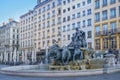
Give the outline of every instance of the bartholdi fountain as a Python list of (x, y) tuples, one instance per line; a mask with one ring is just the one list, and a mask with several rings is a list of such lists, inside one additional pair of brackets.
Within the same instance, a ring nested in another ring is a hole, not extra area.
[(112, 54), (108, 54), (101, 58), (97, 58), (95, 57), (96, 55), (95, 51), (93, 49), (89, 49), (87, 48), (87, 44), (85, 38), (85, 32), (77, 28), (76, 31), (73, 36), (72, 39), (71, 43), (68, 46), (60, 47), (55, 40), (53, 46), (52, 46), (48, 49), (46, 49), (46, 60), (45, 58), (46, 63), (41, 63), (38, 65), (25, 65), (9, 67), (4, 68), (0, 69), (0, 73), (5, 74), (12, 75), (25, 76), (50, 77), (55, 77), (72, 76), (78, 76), (89, 75), (93, 75), (107, 73), (115, 72), (120, 71), (119, 63), (118, 65), (115, 64), (114, 55)]

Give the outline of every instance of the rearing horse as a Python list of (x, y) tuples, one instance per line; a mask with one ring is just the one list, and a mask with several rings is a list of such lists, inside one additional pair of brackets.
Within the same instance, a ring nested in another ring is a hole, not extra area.
[(64, 64), (68, 64), (69, 61), (71, 57), (71, 54), (68, 48), (66, 47), (64, 47), (62, 53), (62, 63)]

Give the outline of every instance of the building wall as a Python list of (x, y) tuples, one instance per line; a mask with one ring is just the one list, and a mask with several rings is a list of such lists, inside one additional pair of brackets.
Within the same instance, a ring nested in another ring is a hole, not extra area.
[(19, 23), (11, 19), (10, 19), (8, 23), (7, 23), (2, 26), (1, 25), (0, 32), (0, 55), (1, 53), (0, 58), (1, 62), (3, 62), (7, 63), (8, 61), (8, 63), (15, 62), (19, 62), (19, 55), (18, 51), (19, 47)]
[(74, 33), (76, 28), (80, 28), (78, 29), (85, 31), (86, 35), (86, 40), (88, 44), (89, 49), (90, 48), (94, 48), (94, 24), (93, 26), (94, 22), (94, 11), (93, 11), (94, 9), (93, 4), (94, 4), (93, 0), (62, 0), (62, 32), (63, 30), (62, 35), (62, 46), (67, 46), (71, 41), (71, 37), (72, 39), (73, 33)]
[(31, 9), (30, 11), (20, 17), (20, 26), (21, 24), (20, 29), (20, 49), (22, 56), (22, 61), (26, 63), (27, 64), (33, 62), (37, 61), (36, 60), (35, 58), (36, 56), (34, 44), (34, 21), (33, 12)]
[[(54, 38), (59, 44), (61, 41), (61, 34), (60, 36), (61, 32), (61, 6), (59, 2), (58, 1), (60, 0), (47, 0), (49, 1), (41, 2), (40, 6), (39, 4), (38, 6), (40, 7), (35, 7), (34, 11), (35, 29), (34, 28), (35, 33), (34, 36), (35, 42), (34, 46), (35, 44), (36, 51), (40, 51), (42, 49), (46, 49), (44, 48), (52, 46)], [(59, 17), (59, 21), (58, 19)]]
[[(95, 49), (98, 50), (106, 50), (110, 48), (120, 49), (120, 42), (119, 44), (120, 38), (120, 33), (119, 35), (120, 29), (118, 28), (120, 28), (119, 24), (120, 26), (120, 0), (103, 0), (105, 1), (99, 0), (95, 0), (94, 6), (95, 5), (94, 11), (95, 25), (94, 23), (95, 37)], [(112, 1), (114, 2), (111, 2)]]

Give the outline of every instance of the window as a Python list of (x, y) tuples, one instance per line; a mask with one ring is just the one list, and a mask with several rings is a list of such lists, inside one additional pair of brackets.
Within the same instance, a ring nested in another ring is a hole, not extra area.
[(116, 16), (116, 8), (111, 8), (110, 11), (110, 18), (115, 18)]
[(61, 0), (58, 0), (58, 5), (62, 4), (61, 3)]
[(66, 11), (66, 9), (64, 9), (63, 12), (64, 14)]
[(50, 10), (50, 5), (48, 5), (48, 9), (46, 10)]
[(110, 40), (110, 45), (111, 43), (110, 47), (112, 48), (116, 48), (117, 44), (116, 42), (116, 38), (114, 37), (113, 36)]
[(70, 40), (70, 35), (66, 36), (68, 37), (68, 40)]
[(53, 10), (52, 13), (52, 17), (56, 16), (55, 15), (55, 10)]
[(108, 49), (108, 38), (104, 38), (103, 41), (103, 47), (104, 49)]
[(91, 26), (91, 19), (89, 19), (87, 20), (88, 24), (87, 26)]
[(66, 18), (64, 16), (63, 21), (64, 22), (66, 22)]
[(85, 20), (83, 20), (83, 27), (85, 27)]
[(89, 10), (88, 8), (87, 13), (87, 15), (90, 15), (92, 13), (90, 8)]
[(55, 19), (52, 20), (52, 24), (54, 27), (55, 23)]
[(66, 1), (63, 1), (64, 6), (66, 3)]
[(70, 11), (70, 8), (68, 8), (68, 11)]
[(45, 7), (43, 7), (43, 12), (45, 12)]
[(108, 32), (108, 25), (107, 24), (103, 24), (103, 35), (106, 35)]
[(102, 20), (107, 20), (108, 18), (107, 14), (107, 10), (103, 11), (102, 12)]
[(53, 2), (52, 5), (53, 9), (55, 6), (55, 2)]
[(75, 6), (72, 6), (72, 9), (75, 9)]
[(116, 22), (112, 22), (111, 24), (110, 22), (111, 28), (111, 33), (115, 33), (116, 29)]
[(112, 4), (116, 3), (116, 0), (110, 0), (110, 4)]
[(96, 0), (95, 3), (95, 7), (96, 9), (100, 8), (100, 0)]
[(15, 35), (13, 35), (13, 39), (15, 39)]
[(75, 14), (73, 14), (72, 17), (72, 19), (75, 19)]
[(48, 20), (50, 17), (50, 13), (47, 13), (48, 18), (47, 16)]
[(67, 40), (66, 39), (66, 35), (63, 35), (63, 41)]
[(96, 39), (95, 42), (95, 48), (96, 50), (100, 50), (100, 39)]
[(66, 30), (66, 26), (63, 26), (63, 32), (67, 31)]
[(77, 13), (77, 18), (81, 17), (80, 16), (80, 12)]
[(62, 23), (61, 22), (61, 17), (58, 17), (58, 24)]
[(39, 9), (39, 15), (41, 13), (41, 9)]
[(85, 15), (85, 11), (83, 11), (83, 18)]
[(119, 7), (119, 17), (120, 15), (120, 5)]
[(92, 31), (88, 31), (87, 33), (88, 37), (86, 38), (91, 38), (92, 36)]
[(82, 2), (82, 5), (85, 6), (85, 2)]
[(74, 31), (75, 27), (75, 23), (72, 24), (72, 28)]
[(88, 42), (88, 48), (92, 48), (92, 42)]
[(43, 16), (43, 20), (45, 20), (45, 13)]
[(80, 24), (81, 26), (80, 22), (77, 22), (77, 28), (80, 28)]
[(51, 26), (50, 25), (50, 21), (47, 21), (47, 27)]
[(77, 6), (78, 9), (80, 7), (80, 3), (78, 3)]
[(70, 31), (70, 25), (67, 25), (67, 31)]
[(61, 9), (59, 7), (58, 9), (58, 15), (62, 14), (61, 13)]
[(100, 35), (100, 26), (96, 26), (95, 30), (96, 34), (95, 32), (96, 36), (98, 36)]
[(70, 3), (70, 0), (67, 0), (68, 3)]
[(102, 6), (104, 6), (102, 7), (107, 6), (107, 0), (103, 0), (102, 3), (103, 1)]
[(70, 21), (70, 16), (67, 16), (67, 21)]
[(87, 0), (87, 4), (90, 4), (91, 2), (91, 0)]
[(99, 13), (95, 13), (95, 20), (96, 22), (100, 21), (100, 13), (98, 12)]
[(43, 28), (44, 30), (45, 26), (45, 23), (44, 21), (42, 29)]

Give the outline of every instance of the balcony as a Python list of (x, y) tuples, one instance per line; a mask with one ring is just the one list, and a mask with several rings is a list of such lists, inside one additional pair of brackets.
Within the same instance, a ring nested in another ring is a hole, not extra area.
[(95, 35), (97, 37), (101, 35), (101, 32), (99, 31), (100, 32), (96, 32)]
[(111, 35), (120, 34), (120, 28), (115, 28), (117, 29), (112, 29), (100, 31), (95, 33), (95, 35), (96, 37), (101, 36), (108, 36), (110, 34)]
[(102, 37), (103, 36), (107, 36), (108, 34), (108, 32), (109, 31), (105, 30), (101, 32)]

